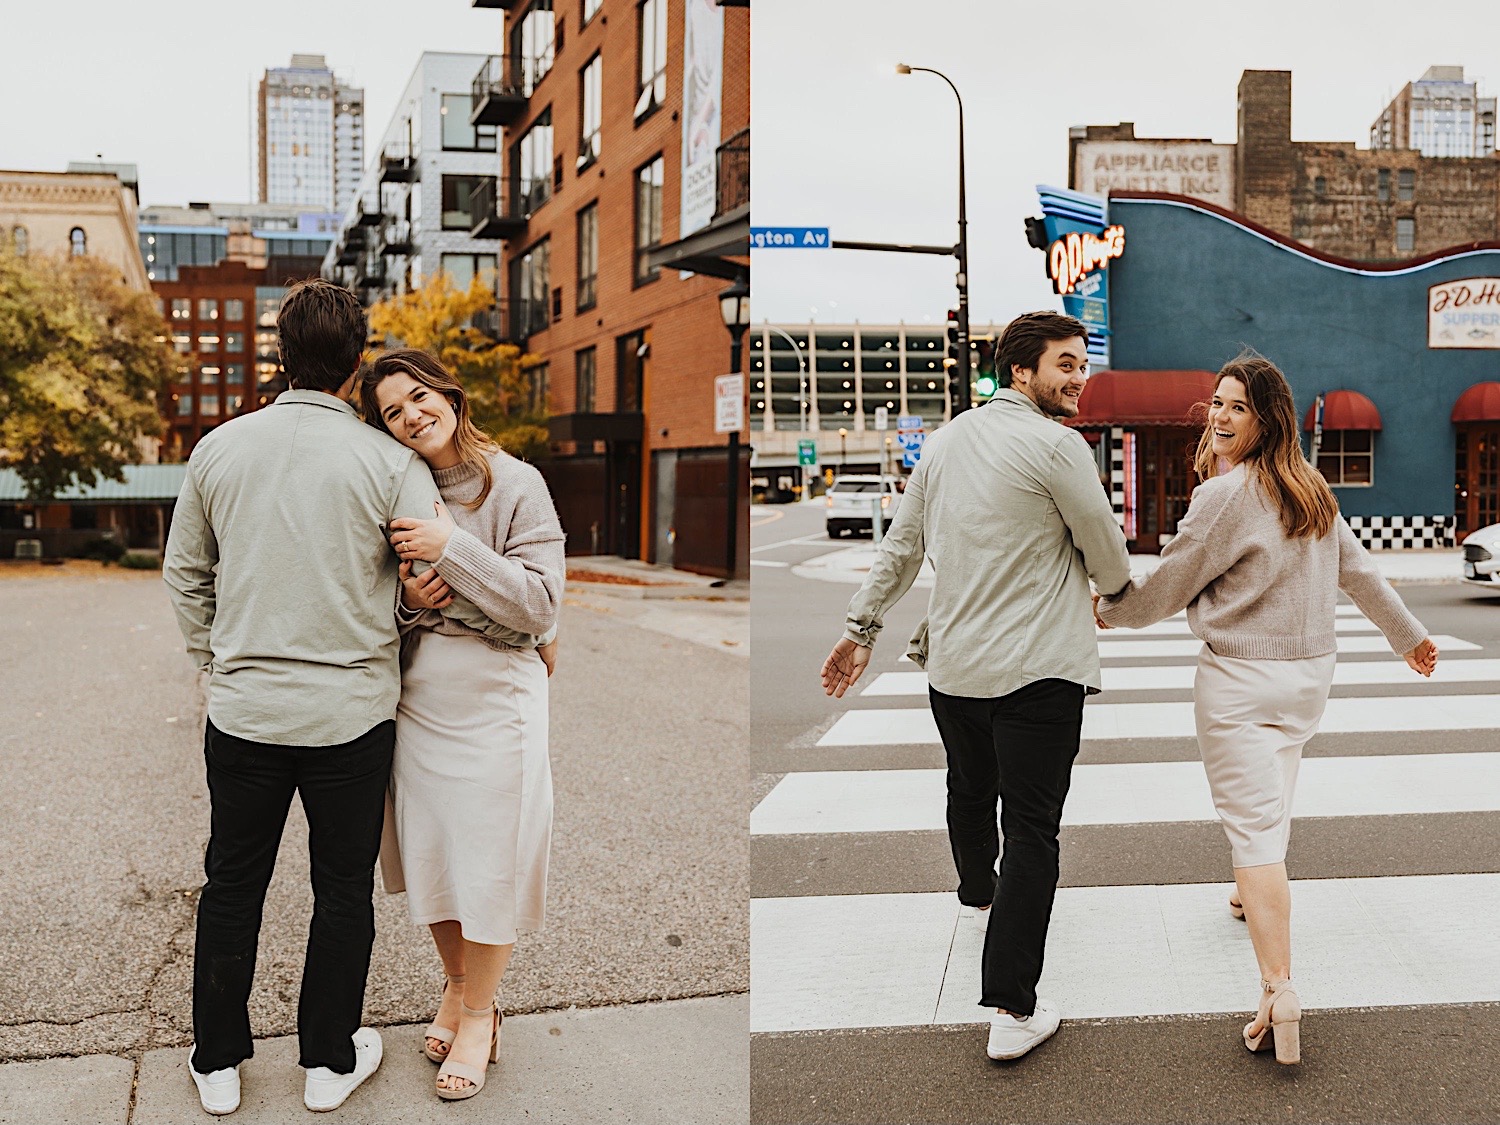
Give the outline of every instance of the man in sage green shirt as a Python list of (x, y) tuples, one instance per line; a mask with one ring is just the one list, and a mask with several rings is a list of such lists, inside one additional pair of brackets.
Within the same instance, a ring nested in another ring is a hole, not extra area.
[[(1087, 375), (1086, 329), (1074, 318), (1041, 311), (1016, 317), (997, 343), (997, 368), (1010, 383), (986, 405), (955, 417), (929, 440), (871, 570), (849, 606), (846, 631), (822, 668), (825, 691), (838, 697), (861, 678), (886, 611), (910, 588), (927, 555), (935, 574), (927, 623), (914, 641), (913, 658), (927, 667), (931, 704), (948, 760), (948, 829), (959, 880), (958, 897), (986, 929), (981, 1005), (992, 1009), (989, 1056), (1015, 1059), (1055, 1032), (1060, 1016), (1035, 992), (1058, 875), (1058, 832), (1072, 764), (1079, 750), (1084, 696), (1100, 690), (1100, 670), (1089, 584), (1114, 595), (1131, 580), (1126, 545), (1085, 439), (1060, 421), (1075, 416)], [(1002, 857), (996, 823), (998, 801), (1005, 845)]]
[(365, 314), (352, 292), (318, 279), (293, 286), (282, 302), (277, 322), (282, 363), (291, 386), (268, 407), (224, 423), (197, 444), (174, 512), (163, 572), (191, 659), (210, 676), (205, 751), (212, 824), (198, 909), (194, 970), (194, 1047), (189, 1064), (205, 1110), (225, 1114), (239, 1104), (239, 1064), (254, 1053), (247, 1009), (262, 909), (292, 795), (299, 795), (309, 826), (314, 905), (299, 1003), (300, 1065), (306, 1069), (304, 1101), (312, 1109), (333, 1109), (380, 1065), (380, 1036), (360, 1021), (373, 937), (373, 867), (379, 847), (400, 688), (397, 623), (398, 561), (386, 538), (391, 520), (401, 517), (431, 518), (439, 494), (425, 462), (392, 438), (361, 421), (349, 402), (368, 333)]

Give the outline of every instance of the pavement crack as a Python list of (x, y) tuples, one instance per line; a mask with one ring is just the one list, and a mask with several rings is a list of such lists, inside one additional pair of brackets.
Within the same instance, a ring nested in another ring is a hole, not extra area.
[(139, 1007), (98, 1011), (73, 1020), (35, 1019), (25, 1019), (9, 1021), (0, 1021), (0, 1028), (22, 1028), (39, 1026), (54, 1027), (75, 1027), (100, 1018), (135, 1014), (143, 1010)]
[(163, 955), (152, 972), (144, 990), (143, 1007), (147, 1021), (134, 1048), (138, 1055), (150, 1049), (158, 1029), (158, 1013), (155, 1006), (156, 992), (162, 976), (173, 963), (176, 957), (178, 940), (193, 925), (196, 918), (196, 904), (201, 888), (184, 888), (172, 892), (172, 900), (182, 904), (184, 916), (165, 941)]

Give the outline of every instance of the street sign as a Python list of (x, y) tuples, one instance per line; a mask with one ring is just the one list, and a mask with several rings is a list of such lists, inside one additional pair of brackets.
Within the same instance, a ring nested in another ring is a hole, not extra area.
[(832, 246), (828, 227), (757, 227), (751, 226), (750, 231), (750, 245), (752, 249), (781, 248), (814, 249), (826, 249)]
[(898, 422), (897, 430), (902, 432), (911, 431), (920, 431), (924, 429), (923, 420), (921, 416), (900, 416)]
[(817, 463), (817, 448), (815, 440), (799, 440), (798, 447), (798, 465), (806, 467), (815, 467)]
[(886, 431), (889, 427), (889, 419), (888, 408), (884, 406), (876, 406), (874, 413), (874, 429), (877, 431)]
[(742, 375), (735, 374), (716, 377), (714, 393), (715, 433), (733, 433), (744, 429), (744, 384)]

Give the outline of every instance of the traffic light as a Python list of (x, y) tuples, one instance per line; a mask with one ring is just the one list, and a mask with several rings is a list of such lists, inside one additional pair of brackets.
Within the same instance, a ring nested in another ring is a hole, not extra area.
[(959, 310), (949, 310), (946, 315), (946, 354), (943, 367), (950, 370), (958, 366), (960, 357), (959, 344)]
[(1046, 250), (1049, 243), (1045, 227), (1044, 218), (1032, 217), (1024, 219), (1028, 245), (1039, 250)]
[(973, 385), (974, 397), (979, 400), (989, 400), (999, 390), (999, 382), (996, 371), (996, 340), (992, 335), (973, 341), (976, 372)]

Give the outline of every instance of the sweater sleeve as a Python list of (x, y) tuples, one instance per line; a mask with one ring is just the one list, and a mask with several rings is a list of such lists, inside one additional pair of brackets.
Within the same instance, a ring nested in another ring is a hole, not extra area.
[(1165, 619), (1184, 609), (1206, 586), (1230, 569), (1243, 547), (1237, 536), (1215, 530), (1231, 507), (1234, 494), (1228, 487), (1212, 489), (1199, 485), (1173, 538), (1162, 551), (1159, 567), (1147, 577), (1134, 579), (1116, 595), (1102, 597), (1097, 606), (1100, 619), (1114, 627), (1140, 628)]
[(1339, 551), (1339, 588), (1349, 595), (1359, 609), (1379, 627), (1396, 654), (1408, 653), (1429, 636), (1428, 632), (1410, 612), (1394, 589), (1381, 573), (1369, 553), (1358, 540), (1341, 514), (1337, 520)]
[(436, 566), (454, 592), (466, 598), (489, 619), (521, 632), (544, 637), (554, 627), (559, 613), (565, 571), (564, 534), (544, 483), (538, 473), (521, 491), (509, 525), (497, 537), (501, 551), (460, 528), (455, 528)]

